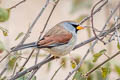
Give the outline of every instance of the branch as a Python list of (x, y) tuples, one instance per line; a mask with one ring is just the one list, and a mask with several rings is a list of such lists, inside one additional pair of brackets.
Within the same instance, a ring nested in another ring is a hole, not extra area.
[(119, 55), (120, 53), (120, 51), (118, 51), (118, 52), (103, 62), (94, 68), (90, 70), (90, 71), (85, 74), (85, 76), (88, 76), (97, 69), (103, 65), (107, 62), (111, 60), (115, 57)]
[(35, 50), (34, 48), (24, 63), (20, 69), (17, 73), (23, 70), (24, 67), (27, 63), (31, 57)]
[(64, 63), (55, 71), (55, 72), (51, 78), (50, 80), (54, 80), (53, 79), (60, 69), (63, 67)]
[(22, 0), (24, 1), (21, 1), (13, 6), (9, 8), (10, 10), (17, 7), (18, 6), (26, 1), (27, 0)]
[(94, 10), (97, 6), (98, 5), (105, 0), (101, 0), (97, 2), (93, 7), (91, 11), (91, 20), (92, 30), (94, 34), (97, 39), (104, 43), (105, 42), (101, 40), (103, 39), (100, 39), (97, 35), (95, 31), (94, 26), (93, 14)]
[(10, 79), (10, 80), (14, 80), (26, 74), (27, 73), (32, 71), (33, 70), (37, 69), (41, 67), (48, 62), (52, 61), (53, 59), (54, 61), (54, 57), (51, 57), (47, 59), (42, 61), (42, 62), (39, 63), (25, 70), (21, 72), (20, 72)]
[[(101, 10), (104, 6), (104, 4), (105, 6), (108, 1), (109, 0), (106, 0), (100, 7), (93, 12), (93, 16), (94, 15)], [(79, 23), (80, 25), (83, 24), (83, 23), (91, 18), (91, 15), (85, 18)]]
[(18, 46), (16, 46), (13, 50), (16, 48), (17, 48), (24, 43), (29, 36), (33, 28), (38, 20), (41, 16), (44, 11), (48, 5), (49, 4), (49, 0), (47, 0), (45, 4), (42, 9), (43, 10), (40, 10), (39, 14), (37, 16), (30, 27), (29, 28), (27, 32), (20, 43), (19, 42)]

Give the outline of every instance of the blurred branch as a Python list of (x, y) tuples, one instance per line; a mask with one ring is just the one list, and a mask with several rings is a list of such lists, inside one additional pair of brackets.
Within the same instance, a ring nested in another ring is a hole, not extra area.
[(49, 4), (49, 0), (47, 0), (45, 4), (42, 8), (37, 16), (29, 28), (27, 32), (20, 43), (16, 46), (13, 50), (17, 48), (24, 43), (29, 36), (33, 28), (38, 20), (41, 16), (48, 5)]
[(118, 52), (103, 62), (94, 68), (90, 70), (90, 71), (85, 74), (85, 76), (88, 76), (100, 67), (109, 61), (112, 60), (112, 59), (120, 54), (120, 51), (118, 51)]
[(31, 57), (35, 50), (34, 48), (24, 63), (20, 69), (17, 73), (22, 71), (25, 66)]
[(10, 10), (17, 7), (18, 6), (26, 1), (27, 0), (22, 0), (24, 1), (21, 1), (13, 6), (9, 8)]
[(92, 30), (97, 39), (104, 43), (105, 42), (101, 40), (103, 39), (100, 39), (97, 35), (95, 31), (94, 26), (93, 14), (94, 10), (100, 3), (104, 1), (105, 0), (101, 0), (97, 2), (93, 7), (91, 11), (91, 20)]
[(10, 55), (10, 52), (6, 50), (7, 54), (0, 60), (0, 63)]
[[(93, 16), (94, 15), (98, 12), (107, 4), (108, 0), (106, 0), (100, 7), (93, 12)], [(80, 25), (83, 24), (83, 23), (91, 18), (91, 15), (85, 18), (79, 23)]]
[(31, 72), (33, 70), (38, 69), (44, 65), (45, 64), (55, 59), (53, 58), (55, 57), (51, 57), (47, 59), (46, 59), (35, 65), (21, 72), (20, 72), (10, 79), (10, 80), (14, 80), (26, 74), (27, 73)]
[(60, 69), (63, 67), (64, 63), (55, 71), (55, 72), (50, 80), (54, 80), (53, 79)]
[(5, 73), (8, 68), (8, 64), (6, 64), (4, 69), (1, 71), (0, 76), (0, 77)]

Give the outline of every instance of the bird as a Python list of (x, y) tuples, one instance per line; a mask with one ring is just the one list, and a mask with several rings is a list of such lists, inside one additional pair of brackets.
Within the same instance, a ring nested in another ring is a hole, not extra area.
[(58, 57), (66, 55), (70, 53), (75, 46), (75, 45), (77, 41), (77, 34), (78, 30), (81, 30), (85, 28), (85, 26), (82, 26), (78, 23), (74, 21), (64, 21), (60, 22), (53, 27), (47, 32), (45, 34), (39, 41), (25, 44), (21, 45), (20, 46), (11, 48), (11, 50), (12, 52), (28, 48), (36, 47), (34, 48), (42, 49), (46, 51), (47, 51), (54, 56)]

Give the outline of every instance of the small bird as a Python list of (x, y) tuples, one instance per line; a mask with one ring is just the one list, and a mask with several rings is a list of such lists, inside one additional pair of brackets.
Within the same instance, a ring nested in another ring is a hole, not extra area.
[(20, 46), (17, 48), (14, 47), (12, 48), (11, 49), (12, 52), (20, 50), (27, 48), (35, 47), (38, 48), (42, 48), (46, 51), (47, 51), (54, 56), (58, 57), (63, 56), (69, 53), (70, 53), (70, 52), (74, 47), (76, 43), (77, 37), (77, 31), (80, 30), (84, 29), (85, 28), (84, 26), (80, 26), (79, 23), (72, 21), (65, 21), (61, 22), (57, 24), (52, 28), (44, 35), (42, 39), (37, 42), (27, 43), (29, 44), (24, 44)]

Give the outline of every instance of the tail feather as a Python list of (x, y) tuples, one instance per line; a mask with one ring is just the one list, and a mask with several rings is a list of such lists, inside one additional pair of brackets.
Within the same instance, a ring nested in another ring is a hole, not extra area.
[(16, 48), (16, 47), (11, 48), (11, 50), (12, 52), (24, 49), (33, 47), (37, 47), (37, 43), (35, 42), (30, 43), (21, 45)]

